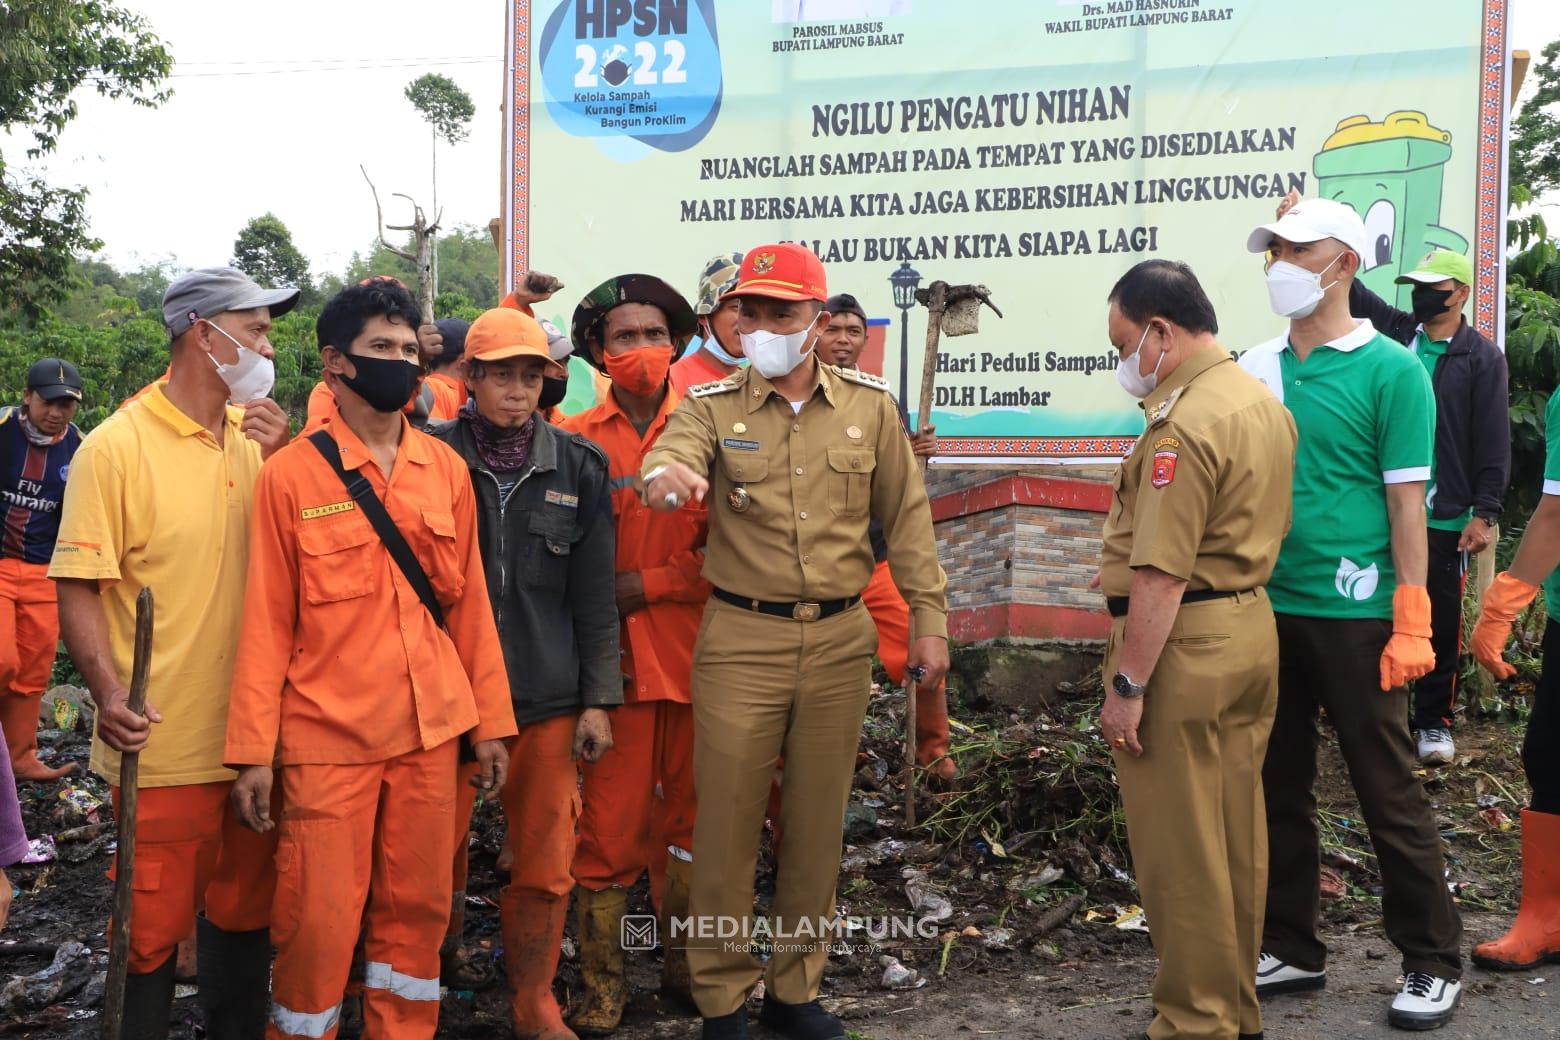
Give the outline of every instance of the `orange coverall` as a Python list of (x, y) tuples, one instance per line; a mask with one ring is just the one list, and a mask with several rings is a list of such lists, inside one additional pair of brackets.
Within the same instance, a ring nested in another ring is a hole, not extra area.
[(699, 576), (708, 529), (707, 510), (692, 504), (674, 513), (658, 513), (642, 505), (634, 483), (644, 458), (660, 435), (679, 397), (670, 392), (642, 438), (610, 392), (602, 404), (562, 421), (563, 429), (585, 435), (608, 454), (616, 528), (616, 570), (640, 574), (647, 606), (621, 619), (621, 641), (625, 682), (624, 703), (613, 712), (614, 747), (599, 762), (583, 764), (583, 801), (578, 848), (572, 869), (577, 883), (592, 891), (632, 886), (642, 871), (650, 870), (653, 894), (658, 902), (669, 846), (690, 854), (696, 803), (692, 775), (693, 726), (690, 696), (692, 653), (711, 585)]
[(464, 382), (443, 371), (429, 373), (425, 381), (432, 389), (434, 394), (434, 405), (430, 413), (430, 420), (443, 421), (454, 419), (470, 394)]
[[(888, 562), (879, 561), (863, 594), (863, 600), (879, 632), (878, 656), (892, 683), (903, 684), (907, 660), (909, 629), (909, 608), (893, 582)], [(916, 719), (917, 761), (924, 765), (931, 765), (948, 755), (950, 739), (946, 692), (946, 683), (941, 683), (933, 695), (918, 693)]]
[(278, 949), (269, 1037), (334, 1037), (360, 924), (365, 928), (364, 1016), (366, 1036), (432, 1038), (439, 1011), (439, 943), (448, 919), (458, 736), (469, 732), (474, 742), (511, 737), (517, 732), (478, 545), (475, 502), (466, 465), (451, 451), (407, 424), (388, 480), (333, 405), (323, 427), (338, 441), (344, 468), (366, 477), (415, 552), (445, 612), (446, 630), (439, 629), (369, 523), (314, 446), (302, 438), (272, 456), (257, 484), (243, 641), (237, 662), (228, 723), (226, 761), (234, 767), (280, 763), (283, 799), (272, 937)]
[(691, 386), (723, 379), (728, 375), (708, 351), (699, 349), (685, 354), (671, 366), (669, 377), (673, 393), (680, 397), (686, 394), (687, 389)]

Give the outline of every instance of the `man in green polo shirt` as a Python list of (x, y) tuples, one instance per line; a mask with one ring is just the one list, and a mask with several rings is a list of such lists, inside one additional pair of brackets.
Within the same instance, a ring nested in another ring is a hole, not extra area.
[(1405, 983), (1389, 1009), (1389, 1023), (1405, 1028), (1432, 1029), (1451, 1019), (1461, 993), (1460, 920), (1445, 885), (1439, 834), (1428, 799), (1414, 774), (1415, 750), (1408, 726), (1408, 684), (1434, 667), (1426, 576), (1425, 489), (1430, 476), (1435, 415), (1430, 379), (1415, 356), (1349, 313), (1349, 289), (1369, 251), (1364, 225), (1352, 208), (1324, 198), (1298, 201), (1279, 221), (1254, 229), (1247, 249), (1270, 255), (1266, 278), (1272, 309), (1290, 322), (1287, 334), (1246, 352), (1240, 364), (1264, 382), (1292, 412), (1299, 434), (1294, 480), (1293, 521), (1267, 589), (1276, 614), (1280, 655), (1278, 706), (1263, 772), (1269, 835), (1269, 875), (1262, 955), (1256, 970), (1259, 997), (1325, 986), (1326, 948), (1317, 935), (1319, 848), (1315, 791), (1318, 711), (1325, 709), (1337, 735), (1382, 872), (1386, 933), (1402, 955)]
[(1412, 349), (1432, 378), (1436, 404), (1435, 448), (1426, 500), (1428, 535), (1428, 577), (1436, 667), (1413, 686), (1412, 724), (1420, 762), (1427, 765), (1450, 765), (1456, 754), (1451, 732), (1462, 631), (1462, 599), (1470, 554), (1481, 552), (1492, 542), (1510, 472), (1509, 394), (1506, 361), (1502, 351), (1464, 319), (1461, 311), (1471, 298), (1474, 274), (1469, 257), (1445, 249), (1433, 251), (1396, 282), (1413, 285), (1413, 312), (1399, 311), (1357, 281), (1351, 290), (1350, 308), (1353, 315), (1368, 318), (1377, 330)]

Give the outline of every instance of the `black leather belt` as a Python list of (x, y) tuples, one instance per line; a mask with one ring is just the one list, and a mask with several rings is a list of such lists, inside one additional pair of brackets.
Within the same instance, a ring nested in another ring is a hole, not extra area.
[[(1236, 597), (1255, 590), (1235, 590), (1229, 591), (1199, 590), (1182, 593), (1181, 604), (1201, 602), (1219, 599)], [(1124, 617), (1128, 613), (1129, 597), (1120, 596), (1116, 597), (1107, 597), (1107, 608), (1111, 617), (1116, 618)]]
[(717, 587), (712, 591), (715, 597), (734, 606), (767, 615), (801, 621), (813, 621), (829, 617), (847, 610), (861, 600), (860, 595), (830, 601), (768, 602), (741, 596)]

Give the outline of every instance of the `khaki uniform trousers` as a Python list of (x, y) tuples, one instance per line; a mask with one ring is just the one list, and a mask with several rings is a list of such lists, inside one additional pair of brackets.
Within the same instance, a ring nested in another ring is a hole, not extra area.
[(694, 998), (703, 1017), (716, 1017), (737, 1011), (765, 970), (748, 949), (753, 931), (754, 875), (770, 784), (778, 760), (784, 756), (779, 864), (769, 937), (775, 946), (767, 968), (766, 994), (788, 1004), (815, 1000), (829, 949), (845, 814), (870, 687), (870, 661), (878, 639), (871, 615), (861, 603), (828, 618), (808, 623), (758, 614), (711, 598), (704, 612), (693, 665), (694, 779), (699, 808), (694, 828), (688, 952)]
[[(1114, 755), (1137, 879), (1159, 965), (1152, 995), (1157, 1014), (1147, 1034), (1152, 1040), (1228, 1040), (1262, 1031), (1254, 973), (1262, 932), (1268, 856), (1261, 771), (1276, 708), (1278, 651), (1274, 614), (1263, 590), (1181, 606), (1149, 684), (1139, 735), (1145, 753), (1138, 759), (1123, 750)], [(1106, 675), (1114, 674), (1126, 621), (1115, 619), (1106, 652)]]

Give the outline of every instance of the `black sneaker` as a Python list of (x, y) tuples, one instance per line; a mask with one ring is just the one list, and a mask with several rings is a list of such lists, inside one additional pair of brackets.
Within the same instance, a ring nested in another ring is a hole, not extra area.
[(846, 1031), (840, 1019), (824, 1010), (816, 1000), (801, 1004), (788, 1004), (777, 1000), (766, 994), (759, 1016), (760, 1023), (784, 1035), (791, 1040), (845, 1040)]
[(746, 1008), (721, 1016), (703, 1018), (701, 1040), (748, 1040), (747, 1017)]

